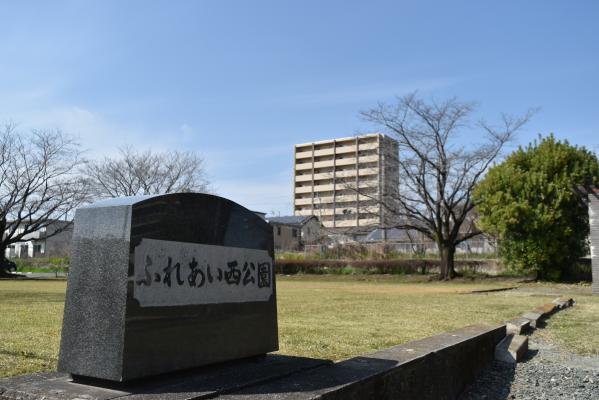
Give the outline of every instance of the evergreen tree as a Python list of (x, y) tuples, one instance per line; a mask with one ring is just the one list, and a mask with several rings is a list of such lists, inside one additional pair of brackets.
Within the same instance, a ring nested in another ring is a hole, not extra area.
[(502, 163), (491, 168), (485, 178), (474, 191), (480, 217), (479, 225), (483, 230), (498, 236), (500, 254), (505, 264), (512, 270), (519, 272), (536, 272), (538, 279), (559, 279), (563, 270), (574, 263), (588, 251), (587, 239), (589, 230), (587, 208), (577, 188), (596, 185), (599, 180), (599, 163), (595, 155), (583, 147), (572, 146), (566, 141), (559, 141), (552, 134), (515, 151)]

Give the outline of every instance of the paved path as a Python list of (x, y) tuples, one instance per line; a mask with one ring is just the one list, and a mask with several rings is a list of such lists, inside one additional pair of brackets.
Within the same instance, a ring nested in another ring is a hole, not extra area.
[(599, 357), (584, 357), (566, 351), (533, 335), (530, 339), (529, 348), (526, 358), (515, 366), (496, 361), (492, 365), (482, 372), (477, 381), (467, 388), (459, 399), (466, 400), (483, 399), (487, 400), (520, 399), (538, 399), (549, 400), (558, 399), (595, 400), (599, 399)]

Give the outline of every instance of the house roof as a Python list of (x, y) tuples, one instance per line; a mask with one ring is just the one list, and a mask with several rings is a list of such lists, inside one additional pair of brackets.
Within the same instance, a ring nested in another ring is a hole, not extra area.
[(285, 225), (294, 225), (299, 226), (303, 225), (311, 219), (317, 217), (313, 216), (281, 216), (279, 217), (268, 217), (267, 220), (269, 223)]
[[(393, 241), (409, 241), (410, 237), (405, 229), (390, 228), (386, 230), (386, 240)], [(384, 237), (385, 233), (383, 229), (375, 229), (368, 234), (363, 240), (367, 242), (374, 241), (382, 241)]]

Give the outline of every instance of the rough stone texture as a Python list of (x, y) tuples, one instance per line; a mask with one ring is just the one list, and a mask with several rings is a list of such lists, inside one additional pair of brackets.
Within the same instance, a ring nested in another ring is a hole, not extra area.
[(567, 308), (573, 305), (575, 303), (574, 302), (573, 298), (564, 296), (562, 296), (557, 298), (552, 301), (557, 307), (558, 309), (562, 309)]
[(142, 239), (263, 250), (273, 259), (272, 228), (254, 213), (228, 200), (213, 195), (186, 193), (108, 200), (77, 210), (73, 238), (73, 251), (67, 291), (59, 360), (59, 371), (88, 377), (117, 381), (122, 381), (220, 362), (264, 354), (278, 349), (274, 268), (270, 272), (272, 295), (265, 301), (142, 307), (134, 295), (135, 283), (135, 252)]
[(221, 397), (228, 400), (249, 399), (396, 399), (400, 398), (413, 399), (454, 399), (482, 368), (493, 360), (494, 347), (505, 335), (505, 325), (499, 326), (472, 326), (451, 332), (408, 343), (364, 356), (340, 362), (330, 367), (324, 367), (246, 389)]
[(509, 334), (495, 347), (495, 360), (496, 360), (508, 363), (515, 363), (521, 360), (528, 349), (528, 337), (520, 335)]
[(544, 317), (548, 317), (555, 312), (557, 307), (556, 304), (552, 303), (547, 303), (542, 306), (536, 308), (531, 311), (539, 313)]
[(530, 311), (523, 314), (522, 317), (528, 319), (530, 322), (530, 327), (532, 328), (536, 328), (540, 321), (542, 317), (542, 313)]
[(119, 398), (141, 400), (175, 399), (179, 400), (215, 398), (218, 394), (232, 391), (296, 372), (330, 364), (331, 361), (278, 355), (266, 355), (268, 356), (235, 361), (168, 374), (156, 378), (137, 380), (126, 384), (102, 381), (102, 386), (94, 386), (99, 382), (91, 380), (74, 382), (66, 373), (54, 373), (34, 374), (0, 379), (0, 400), (69, 400), (74, 399), (97, 400), (107, 400)]
[(591, 259), (592, 265), (592, 293), (599, 296), (599, 189), (595, 188), (589, 195), (589, 212), (590, 234)]
[(155, 378), (122, 383), (102, 381), (103, 387), (90, 386), (100, 381), (72, 382), (66, 374), (36, 374), (10, 378), (0, 379), (0, 400), (62, 400), (71, 399), (104, 400), (119, 398), (123, 400), (134, 399), (174, 399), (178, 400), (211, 398), (228, 399), (390, 399), (453, 399), (492, 361), (495, 346), (505, 335), (505, 326), (492, 326), (480, 325), (467, 327), (451, 332), (404, 344), (363, 356), (332, 364), (326, 361), (274, 355), (246, 360), (242, 360), (165, 375)]
[(569, 352), (561, 348), (555, 343), (549, 343), (533, 336), (530, 340), (528, 352), (522, 361), (516, 364), (511, 364), (495, 361), (479, 375), (479, 376), (464, 392), (458, 400), (479, 400), (483, 399), (492, 400), (517, 399), (532, 400), (597, 400), (599, 396), (599, 358), (580, 356)]
[(122, 376), (123, 343), (127, 294), (127, 272), (129, 264), (131, 205), (118, 207), (91, 207), (78, 209), (76, 213), (72, 242), (71, 266), (67, 286), (59, 360), (59, 370), (85, 375), (117, 380)]
[(513, 335), (519, 335), (527, 331), (530, 327), (530, 320), (526, 318), (522, 317), (519, 317), (506, 321), (506, 330), (508, 335), (512, 334)]

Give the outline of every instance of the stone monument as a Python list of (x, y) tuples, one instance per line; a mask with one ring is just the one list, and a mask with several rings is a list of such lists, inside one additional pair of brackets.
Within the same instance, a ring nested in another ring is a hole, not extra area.
[(68, 280), (58, 370), (79, 377), (95, 378), (120, 382), (198, 366), (259, 355), (278, 350), (277, 321), (272, 229), (265, 221), (252, 212), (229, 200), (208, 194), (178, 193), (164, 195), (124, 198), (99, 201), (76, 211), (72, 243), (71, 265)]

